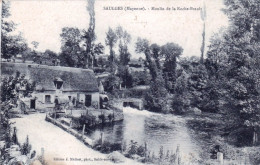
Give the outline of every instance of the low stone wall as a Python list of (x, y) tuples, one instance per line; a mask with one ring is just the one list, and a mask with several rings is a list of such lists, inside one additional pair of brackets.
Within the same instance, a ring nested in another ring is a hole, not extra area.
[(52, 123), (57, 126), (61, 128), (65, 131), (69, 133), (77, 138), (86, 145), (92, 147), (93, 145), (93, 140), (84, 135), (82, 135), (82, 134), (66, 125), (65, 125), (58, 121), (52, 118), (48, 115), (46, 115), (46, 119), (45, 120)]

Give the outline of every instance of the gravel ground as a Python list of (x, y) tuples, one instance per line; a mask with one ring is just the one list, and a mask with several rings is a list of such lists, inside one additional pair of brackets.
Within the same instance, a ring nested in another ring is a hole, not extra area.
[[(35, 150), (38, 155), (42, 154), (41, 153), (41, 148), (44, 148), (45, 155), (44, 155), (48, 163), (52, 165), (75, 165), (80, 164), (103, 165), (107, 165), (114, 164), (113, 162), (106, 160), (101, 160), (107, 158), (107, 155), (98, 152), (86, 146), (73, 136), (54, 125), (50, 123), (45, 121), (45, 114), (35, 114), (25, 115), (20, 118), (16, 118), (12, 119), (12, 121), (17, 128), (17, 132), (18, 140), (21, 144), (25, 142), (26, 136), (29, 135), (29, 141), (32, 146), (32, 150)], [(130, 164), (128, 165), (137, 164), (141, 164), (129, 159), (125, 159), (127, 160), (123, 163), (120, 164)], [(55, 157), (58, 160), (54, 161)], [(90, 161), (95, 159), (97, 161)]]

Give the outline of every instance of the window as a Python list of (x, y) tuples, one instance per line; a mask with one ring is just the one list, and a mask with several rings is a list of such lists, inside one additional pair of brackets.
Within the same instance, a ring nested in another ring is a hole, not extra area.
[(71, 96), (68, 96), (69, 100), (70, 102), (71, 100)]
[(60, 78), (55, 78), (54, 83), (54, 84), (57, 89), (61, 89), (61, 88), (63, 84), (63, 80)]
[(45, 103), (51, 103), (51, 96), (49, 95), (45, 95)]

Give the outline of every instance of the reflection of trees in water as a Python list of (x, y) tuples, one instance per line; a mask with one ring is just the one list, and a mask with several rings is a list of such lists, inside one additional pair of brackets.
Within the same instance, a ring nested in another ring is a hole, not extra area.
[(167, 151), (176, 150), (177, 145), (181, 143), (182, 150), (189, 153), (195, 144), (189, 135), (186, 128), (185, 129), (185, 124), (182, 120), (175, 116), (171, 116), (159, 115), (155, 114), (153, 115), (139, 114), (129, 113), (125, 112), (124, 115), (124, 121), (119, 122), (115, 122), (114, 124), (104, 126), (104, 127), (96, 129), (91, 136), (96, 138), (100, 138), (101, 131), (103, 134), (104, 140), (112, 143), (126, 143), (128, 148), (131, 140), (138, 143), (138, 145), (144, 146), (145, 143), (147, 143), (147, 148), (152, 152), (158, 154), (161, 146)]

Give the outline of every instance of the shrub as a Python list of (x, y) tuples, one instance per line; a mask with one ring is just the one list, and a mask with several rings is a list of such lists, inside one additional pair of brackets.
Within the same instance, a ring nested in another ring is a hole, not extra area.
[(106, 115), (102, 114), (98, 116), (99, 120), (101, 120), (101, 123), (104, 124), (105, 122), (105, 116)]
[(21, 146), (21, 151), (22, 155), (26, 155), (30, 153), (31, 149), (31, 145), (29, 143), (29, 138), (27, 134), (26, 142)]

